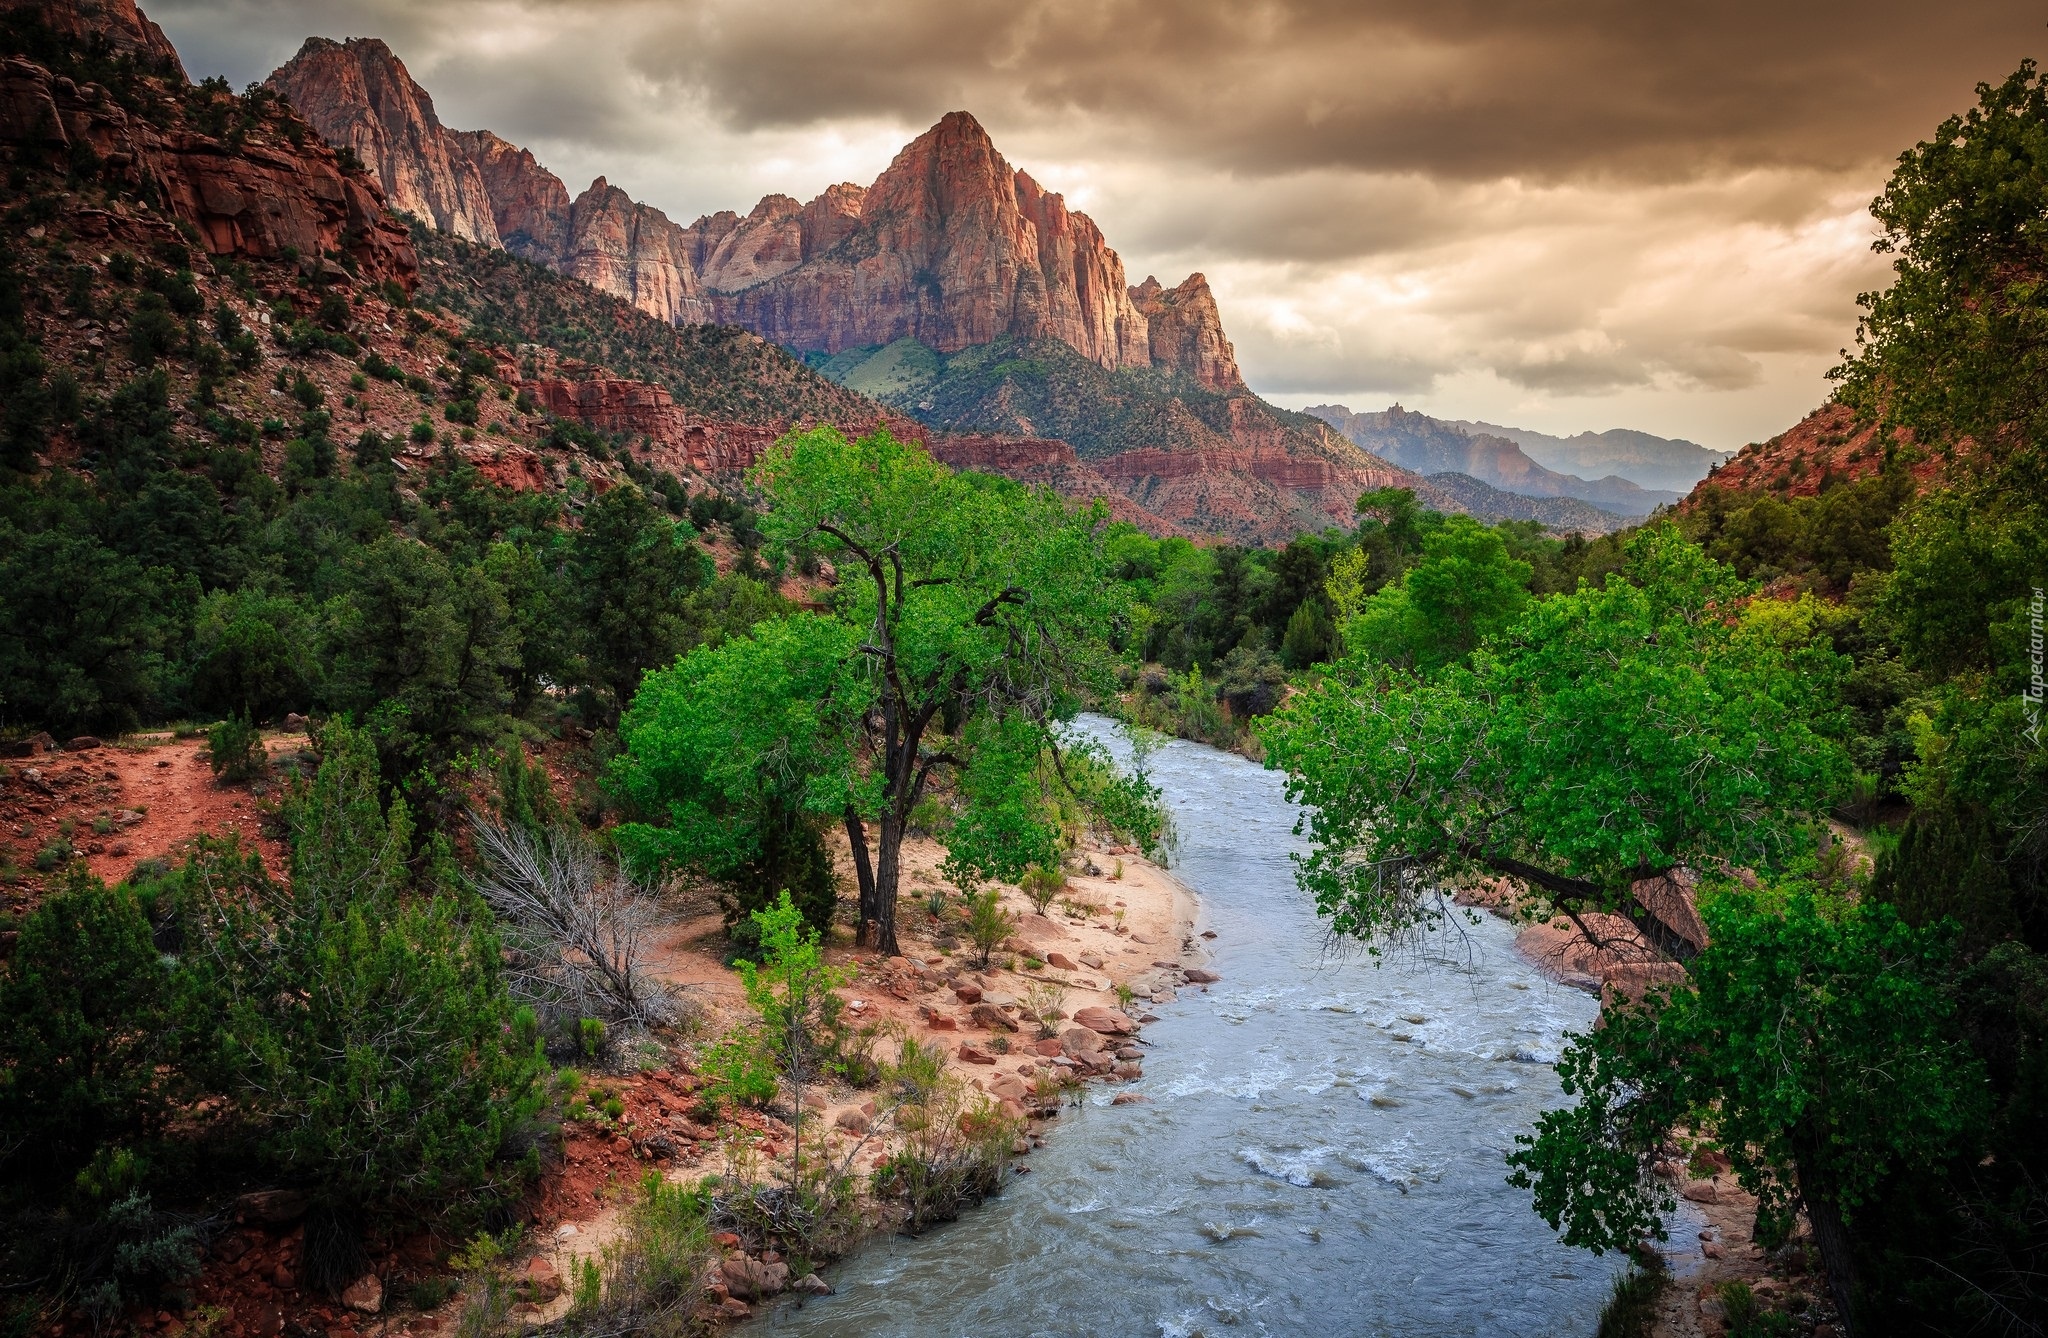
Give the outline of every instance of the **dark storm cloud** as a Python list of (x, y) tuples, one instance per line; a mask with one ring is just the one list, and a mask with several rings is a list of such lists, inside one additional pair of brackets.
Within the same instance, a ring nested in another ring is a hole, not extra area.
[(1243, 173), (1335, 167), (1473, 179), (1498, 177), (1663, 179), (1758, 166), (1843, 167), (1893, 155), (1965, 99), (1976, 80), (1999, 78), (2041, 42), (2043, 10), (2021, 0), (1939, 5), (1913, 0), (1821, 4), (1767, 0), (1667, 3), (1656, 0), (1463, 0), (1265, 0), (906, 0), (864, 5), (808, 0), (794, 6), (720, 2), (682, 7), (633, 57), (647, 75), (700, 88), (736, 126), (790, 126), (885, 110), (916, 123), (971, 100), (985, 118), (1077, 115), (1097, 133), (1120, 133)]

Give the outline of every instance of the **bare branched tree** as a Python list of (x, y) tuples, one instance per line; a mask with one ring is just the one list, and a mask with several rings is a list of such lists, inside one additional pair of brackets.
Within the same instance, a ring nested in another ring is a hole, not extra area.
[(607, 864), (591, 841), (573, 828), (557, 826), (540, 835), (472, 813), (471, 820), (481, 867), (472, 885), (505, 922), (508, 942), (517, 952), (510, 974), (514, 990), (551, 1014), (651, 1026), (677, 1022), (683, 1013), (675, 993), (649, 972), (644, 943), (658, 913), (645, 889), (623, 872)]

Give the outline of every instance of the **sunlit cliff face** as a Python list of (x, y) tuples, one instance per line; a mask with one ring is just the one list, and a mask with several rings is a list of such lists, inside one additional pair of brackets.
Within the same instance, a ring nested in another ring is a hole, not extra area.
[(434, 0), (162, 0), (149, 6), (197, 76), (261, 79), (311, 34), (385, 37), (435, 97), (443, 122), (523, 143), (576, 189), (599, 173), (681, 221), (778, 191), (806, 199), (836, 181), (870, 182), (902, 144), (950, 108), (972, 109), (1010, 159), (1096, 218), (1134, 276), (1207, 273), (1250, 384), (1282, 402), (1402, 400), (1414, 408), (1560, 431), (1628, 425), (1728, 448), (1781, 429), (1825, 395), (1824, 371), (1853, 336), (1856, 293), (1886, 279), (1865, 209), (1898, 153), (2046, 43), (2037, 7), (2009, 0), (1940, 7), (1908, 0), (1794, 5), (1775, 0), (1481, 4), (1418, 0), (1166, 3), (1162, 0), (794, 0)]

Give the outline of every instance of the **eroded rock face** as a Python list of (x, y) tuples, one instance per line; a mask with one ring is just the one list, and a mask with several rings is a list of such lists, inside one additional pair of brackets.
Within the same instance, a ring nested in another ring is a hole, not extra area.
[(1220, 315), (1204, 275), (1197, 272), (1172, 289), (1165, 289), (1155, 277), (1148, 276), (1144, 283), (1130, 290), (1132, 302), (1148, 321), (1150, 358), (1153, 364), (1183, 373), (1208, 389), (1227, 394), (1245, 390), (1235, 358), (1233, 346), (1223, 333)]
[(1061, 339), (1104, 367), (1150, 365), (1149, 331), (1126, 286), (1121, 262), (1092, 221), (1007, 164), (973, 116), (955, 111), (904, 149), (860, 199), (858, 218), (822, 196), (815, 213), (846, 231), (829, 249), (814, 251), (802, 263), (738, 291), (718, 291), (715, 314), (793, 348), (832, 351), (912, 338), (944, 352), (987, 343), (1004, 334)]
[[(27, 144), (46, 154), (69, 151), (74, 143), (91, 145), (104, 177), (132, 186), (151, 179), (159, 188), (171, 216), (191, 225), (208, 255), (277, 258), (289, 247), (307, 258), (345, 252), (372, 281), (395, 280), (410, 292), (419, 266), (404, 228), (389, 218), (373, 180), (341, 169), (333, 152), (309, 135), (302, 146), (254, 135), (237, 146), (184, 130), (167, 130), (133, 119), (110, 97), (92, 85), (78, 86), (18, 57), (0, 63), (0, 142)], [(159, 218), (110, 214), (105, 226), (123, 233), (170, 227)]]
[(567, 245), (571, 200), (563, 181), (540, 165), (529, 150), (515, 146), (487, 130), (451, 132), (454, 143), (477, 169), (490, 204), (499, 244), (516, 256), (551, 267), (560, 267)]
[(158, 25), (146, 17), (132, 0), (0, 0), (0, 10), (33, 10), (35, 18), (56, 33), (82, 40), (95, 35), (104, 36), (115, 51), (133, 55), (184, 81), (186, 75), (178, 55)]
[(436, 116), (432, 100), (383, 40), (354, 37), (343, 43), (312, 36), (291, 60), (271, 75), (266, 85), (283, 94), (331, 145), (351, 149), (378, 179), (391, 206), (431, 222), (439, 230), (486, 246), (500, 245), (491, 202), (479, 169)]
[(554, 267), (603, 291), (622, 298), (646, 313), (673, 323), (702, 323), (710, 318), (710, 309), (703, 299), (691, 255), (692, 238), (658, 209), (637, 203), (601, 176), (571, 206), (561, 260)]

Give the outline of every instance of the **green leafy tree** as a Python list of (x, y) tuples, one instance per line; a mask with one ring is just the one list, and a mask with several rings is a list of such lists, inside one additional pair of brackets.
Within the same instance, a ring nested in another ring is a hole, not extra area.
[(1825, 1262), (1834, 1301), (1845, 1317), (1859, 1312), (1858, 1254), (1850, 1232), (1860, 1214), (1875, 1209), (1900, 1170), (1936, 1164), (1984, 1118), (1981, 1073), (1948, 1024), (1953, 1005), (1941, 985), (1949, 954), (1940, 930), (1912, 931), (1884, 907), (1847, 904), (1802, 885), (1774, 894), (1727, 891), (1702, 906), (1712, 943), (1690, 963), (1685, 985), (1653, 992), (1639, 1007), (1611, 1001), (1597, 1030), (1574, 1039), (1559, 1067), (1564, 1090), (1577, 1104), (1546, 1113), (1509, 1159), (1513, 1183), (1534, 1190), (1536, 1210), (1570, 1243), (1603, 1252), (1663, 1234), (1661, 1215), (1674, 1205), (1667, 1184), (1652, 1174), (1653, 1161), (1675, 1125), (1727, 1153), (1743, 1186), (1759, 1197), (1758, 1240), (1772, 1245), (1788, 1234), (1795, 1209), (1804, 1207)]
[(760, 963), (742, 960), (738, 965), (746, 997), (758, 1020), (758, 1035), (766, 1052), (772, 1055), (786, 1085), (792, 1109), (798, 1113), (792, 1129), (791, 1185), (800, 1189), (804, 1184), (802, 1153), (805, 1091), (830, 1072), (834, 1061), (833, 1032), (843, 1004), (833, 992), (851, 981), (852, 970), (825, 963), (816, 932), (809, 929), (785, 892), (771, 908), (753, 913), (761, 948)]
[(819, 827), (873, 801), (858, 791), (851, 719), (863, 713), (873, 688), (855, 669), (858, 633), (839, 620), (805, 614), (764, 622), (750, 635), (695, 649), (672, 667), (649, 674), (619, 728), (625, 751), (614, 760), (608, 781), (615, 792), (653, 820), (620, 825), (619, 844), (638, 862), (694, 869), (725, 884), (736, 893), (730, 927), (738, 944), (749, 947), (754, 912), (772, 908), (779, 893), (793, 896), (807, 923), (820, 933), (829, 926), (837, 893)]
[[(842, 815), (855, 859), (863, 937), (893, 953), (902, 839), (934, 769), (968, 763), (956, 746), (977, 722), (1020, 722), (1044, 754), (1058, 749), (1053, 726), (1076, 709), (1082, 687), (1108, 690), (1108, 635), (1130, 624), (1133, 612), (1100, 544), (1100, 512), (1071, 510), (1054, 495), (985, 476), (953, 473), (882, 431), (853, 444), (831, 428), (785, 436), (758, 464), (755, 477), (773, 502), (763, 528), (786, 546), (817, 545), (840, 565), (840, 588), (833, 619), (846, 650), (838, 664), (862, 688), (829, 701), (847, 773), (830, 783), (848, 797)], [(867, 822), (880, 828), (871, 848)]]
[(1626, 912), (1661, 946), (1682, 956), (1692, 949), (1630, 896), (1633, 882), (1679, 866), (1777, 868), (1807, 847), (1808, 825), (1847, 779), (1844, 752), (1825, 732), (1839, 660), (1795, 626), (1738, 616), (1747, 588), (1667, 527), (1637, 536), (1625, 577), (1532, 606), (1492, 647), (1420, 679), (1353, 660), (1273, 715), (1259, 729), (1270, 763), (1287, 771), (1314, 847), (1299, 859), (1298, 878), (1340, 932), (1369, 939), (1418, 927), (1435, 914), (1425, 889), (1464, 874), (1510, 875), (1541, 889), (1558, 909)]
[(1347, 623), (1342, 636), (1348, 649), (1392, 664), (1428, 670), (1462, 659), (1487, 638), (1503, 631), (1526, 609), (1532, 565), (1510, 557), (1501, 535), (1464, 516), (1451, 516), (1422, 541), (1420, 561), (1399, 580), (1365, 600), (1358, 614)]
[(170, 614), (181, 598), (197, 594), (177, 583), (169, 571), (145, 570), (88, 534), (58, 528), (25, 534), (0, 521), (0, 649), (0, 708), (14, 718), (47, 726), (62, 733), (131, 728), (162, 702), (166, 690), (164, 650), (175, 624)]

